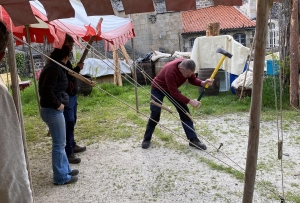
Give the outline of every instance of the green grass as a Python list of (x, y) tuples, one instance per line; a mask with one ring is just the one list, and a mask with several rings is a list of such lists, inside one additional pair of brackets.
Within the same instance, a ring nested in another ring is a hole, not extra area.
[[(102, 139), (121, 139), (142, 134), (146, 125), (147, 119), (149, 115), (149, 94), (150, 86), (144, 86), (137, 90), (139, 114), (136, 110), (136, 103), (135, 88), (130, 84), (124, 81), (124, 85), (121, 87), (106, 83), (97, 85), (89, 96), (78, 95), (78, 122), (76, 128), (77, 139), (82, 139), (87, 141), (91, 139), (98, 141)], [(250, 108), (251, 98), (247, 97), (241, 100), (229, 91), (227, 92), (222, 92), (217, 96), (204, 96), (201, 101), (201, 108), (190, 108), (191, 114), (194, 118), (223, 115), (233, 113), (244, 112), (248, 112)], [(40, 141), (45, 132), (46, 127), (39, 117), (39, 111), (33, 83), (32, 85), (21, 92), (22, 106), (28, 141), (36, 142)], [(300, 114), (289, 107), (289, 101), (288, 99), (283, 102), (283, 112), (285, 119), (289, 119), (295, 121), (300, 121)], [(272, 108), (270, 101), (266, 106), (262, 106), (262, 113), (261, 118), (264, 120), (274, 120), (278, 114), (275, 107)], [(199, 97), (199, 88), (185, 83), (179, 90), (189, 98), (194, 99)], [(162, 132), (158, 132), (160, 139), (165, 141), (171, 139), (169, 135)], [(270, 79), (267, 83), (270, 87), (263, 91), (271, 93), (272, 87)], [(263, 100), (272, 100), (270, 94), (263, 94)], [(163, 105), (168, 106), (173, 106), (166, 98)], [(201, 130), (205, 131), (205, 127)], [(172, 107), (173, 111), (176, 108)]]

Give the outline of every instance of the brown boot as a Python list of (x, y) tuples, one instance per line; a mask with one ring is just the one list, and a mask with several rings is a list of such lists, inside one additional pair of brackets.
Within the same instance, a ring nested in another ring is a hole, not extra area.
[(86, 146), (82, 147), (77, 145), (75, 145), (74, 149), (73, 147), (73, 152), (76, 153), (77, 153), (81, 152), (86, 151)]
[(76, 164), (80, 163), (81, 161), (81, 159), (75, 156), (74, 152), (73, 154), (71, 154), (67, 156), (68, 158), (69, 163)]

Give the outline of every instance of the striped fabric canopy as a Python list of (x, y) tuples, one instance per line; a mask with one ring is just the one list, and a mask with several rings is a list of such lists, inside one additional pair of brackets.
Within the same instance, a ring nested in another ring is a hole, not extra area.
[[(0, 5), (2, 5), (8, 13), (16, 26), (37, 23), (37, 21), (30, 7), (29, 0), (0, 0)], [(44, 7), (47, 13), (48, 20), (51, 21), (57, 19), (74, 17), (75, 12), (69, 0), (40, 0)], [(99, 15), (115, 15), (112, 7), (111, 0), (81, 0), (82, 3), (88, 16)], [(156, 0), (121, 0), (126, 14), (140, 13), (151, 12), (155, 11), (154, 6)], [(196, 0), (165, 0), (166, 6), (167, 11), (179, 11), (196, 10)], [(242, 6), (242, 0), (214, 0), (214, 5), (238, 6)]]

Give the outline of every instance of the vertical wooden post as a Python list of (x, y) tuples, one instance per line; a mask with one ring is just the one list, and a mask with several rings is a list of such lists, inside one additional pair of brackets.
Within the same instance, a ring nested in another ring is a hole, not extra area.
[[(36, 97), (37, 102), (38, 106), (39, 114), (40, 112), (40, 104), (38, 91), (36, 81), (35, 71), (34, 66), (34, 62), (32, 52), (32, 50), (30, 46), (28, 46), (30, 55), (31, 68), (32, 70), (34, 82)], [(27, 41), (29, 45), (31, 44), (31, 40), (30, 35), (29, 27), (27, 24), (25, 27), (26, 31)]]
[(134, 78), (134, 74), (132, 70), (131, 66), (129, 62), (130, 57), (129, 56), (126, 50), (124, 45), (122, 45), (121, 48), (121, 50), (124, 56), (126, 62), (129, 66), (131, 74), (131, 77)]
[(243, 203), (252, 203), (253, 199), (253, 195), (256, 175), (256, 171), (258, 152), (259, 141), (260, 119), (261, 106), (262, 96), (262, 91), (264, 68), (267, 30), (268, 15), (270, 6), (269, 1), (263, 0), (257, 0), (257, 10), (256, 33), (256, 38), (254, 60), (253, 81), (252, 90), (250, 115), (249, 128), (249, 133), (247, 154), (246, 165), (243, 200)]
[(291, 18), (290, 23), (291, 21), (290, 30), (290, 105), (297, 108), (299, 105), (299, 90), (298, 77), (299, 73), (298, 62), (298, 39), (299, 35), (298, 16), (298, 0), (292, 0), (292, 5)]
[(22, 134), (22, 138), (26, 163), (29, 180), (32, 193), (33, 197), (33, 190), (31, 172), (30, 174), (29, 160), (27, 152), (26, 135), (24, 126), (22, 108), (20, 94), (19, 86), (17, 68), (16, 69), (15, 49), (14, 42), (12, 34), (12, 32), (9, 36), (8, 46), (8, 50), (9, 64), (11, 76), (12, 86), (12, 93), (14, 102), (18, 116), (20, 124), (20, 129)]
[(114, 50), (113, 48), (113, 52), (114, 66), (114, 84), (120, 86), (122, 86), (122, 80), (120, 70), (120, 65), (119, 61), (118, 54), (117, 50)]

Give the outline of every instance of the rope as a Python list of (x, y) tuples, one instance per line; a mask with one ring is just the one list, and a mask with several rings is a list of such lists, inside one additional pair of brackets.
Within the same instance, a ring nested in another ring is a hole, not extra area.
[[(61, 66), (63, 68), (69, 71), (73, 72), (73, 71), (64, 66), (63, 66), (33, 47), (19, 38), (15, 36), (12, 36), (17, 40), (21, 41), (32, 48), (36, 51), (43, 55), (50, 60)], [(137, 112), (155, 122), (161, 127), (180, 137), (181, 138), (186, 141), (186, 138), (182, 136), (170, 129), (150, 118), (150, 117), (139, 111)], [(135, 111), (137, 109), (131, 106), (127, 103), (119, 99), (105, 90), (103, 89), (98, 86), (96, 86), (96, 88), (104, 92), (120, 102)], [(237, 171), (240, 172), (239, 170), (232, 166), (228, 164), (224, 161), (220, 159), (208, 152), (206, 151), (202, 151), (229, 167), (232, 168)], [(225, 157), (231, 161), (243, 171), (245, 171), (245, 169), (238, 164), (227, 156), (226, 154), (221, 151), (220, 151)], [(159, 90), (160, 89), (168, 98), (168, 99), (172, 98), (170, 95), (157, 84), (156, 84)], [(269, 188), (262, 183), (261, 184), (261, 185), (276, 195), (278, 194)], [(192, 130), (199, 136), (195, 131), (191, 128), (188, 126), (177, 117), (173, 114), (172, 115), (183, 123)], [(202, 136), (200, 136), (203, 139), (212, 146), (216, 149), (218, 148), (214, 146), (209, 142), (209, 141)], [(121, 76), (131, 84), (134, 85), (129, 79), (122, 75)], [(145, 72), (146, 77), (150, 80), (155, 83), (151, 77), (146, 73)], [(102, 54), (98, 52), (95, 48), (91, 46), (94, 51), (95, 51), (102, 56), (104, 56)], [(180, 105), (174, 100), (175, 106), (178, 105), (178, 107), (182, 109)], [(145, 90), (146, 89), (135, 81), (135, 83), (141, 87)], [(112, 68), (106, 62), (102, 60), (108, 67)], [(115, 66), (112, 62), (108, 61), (114, 66)], [(201, 149), (197, 146), (194, 146), (199, 149)], [(142, 71), (140, 67), (136, 66)], [(184, 108), (182, 112), (185, 112)], [(89, 51), (90, 49), (86, 47)], [(72, 32), (74, 31), (69, 30)], [(99, 55), (95, 55), (98, 56), (99, 58)], [(260, 183), (259, 181), (256, 182)]]
[[(283, 160), (282, 156), (283, 146), (283, 128), (282, 119), (283, 121), (282, 112), (282, 82), (280, 77), (279, 76), (280, 94), (280, 106), (281, 128), (281, 141), (280, 138), (279, 119), (279, 115), (277, 99), (276, 84), (276, 78), (273, 74), (274, 91), (274, 95), (276, 112), (276, 126), (277, 130), (278, 148), (278, 158), (280, 158), (280, 162), (281, 178), (282, 195), (281, 199), (282, 197), (284, 200), (285, 195), (284, 190), (284, 184), (283, 165)], [(273, 54), (274, 56), (274, 51), (273, 46), (271, 46), (272, 60), (272, 72), (275, 73), (275, 64)], [(272, 7), (270, 7), (269, 18), (269, 22), (271, 25), (272, 21), (271, 16), (271, 11)]]

